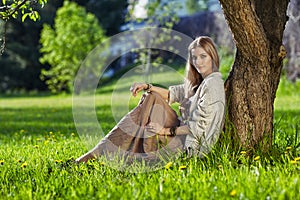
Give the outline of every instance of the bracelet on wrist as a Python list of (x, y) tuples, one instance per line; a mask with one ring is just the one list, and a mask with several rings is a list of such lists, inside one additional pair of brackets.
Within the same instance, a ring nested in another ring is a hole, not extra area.
[(148, 83), (147, 84), (147, 88), (144, 89), (144, 91), (150, 92), (150, 89), (154, 86), (152, 84)]
[(170, 128), (170, 136), (176, 136), (176, 132), (177, 126), (174, 126)]

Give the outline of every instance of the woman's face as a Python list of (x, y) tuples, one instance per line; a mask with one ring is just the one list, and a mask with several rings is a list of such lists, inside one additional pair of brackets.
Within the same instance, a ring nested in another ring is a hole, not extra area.
[(202, 47), (197, 47), (193, 49), (192, 48), (191, 53), (192, 63), (195, 67), (197, 71), (201, 74), (203, 78), (212, 73), (213, 71), (212, 63), (212, 59)]

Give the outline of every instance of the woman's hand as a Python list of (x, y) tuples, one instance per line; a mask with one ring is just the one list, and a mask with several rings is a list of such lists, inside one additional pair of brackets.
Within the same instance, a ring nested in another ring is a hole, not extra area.
[(194, 89), (198, 86), (197, 85), (193, 86), (192, 85), (190, 82), (186, 81), (184, 85), (185, 97), (186, 98), (188, 99), (189, 98), (195, 94), (195, 93)]
[(142, 90), (144, 90), (147, 86), (147, 84), (143, 83), (135, 83), (130, 87), (130, 91), (135, 98), (137, 94), (137, 93), (141, 91)]
[(185, 120), (188, 118), (189, 112), (188, 114), (188, 109), (186, 108), (189, 108), (191, 103), (192, 102), (188, 99), (186, 97), (181, 103), (179, 107), (179, 111), (183, 119)]
[(150, 122), (146, 127), (146, 130), (149, 132), (160, 135), (165, 135), (165, 128), (161, 125), (158, 123), (154, 122)]

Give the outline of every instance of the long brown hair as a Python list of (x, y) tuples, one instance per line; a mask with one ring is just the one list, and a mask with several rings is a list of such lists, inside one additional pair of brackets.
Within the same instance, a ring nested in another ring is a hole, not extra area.
[(190, 85), (194, 88), (199, 86), (203, 80), (203, 79), (200, 73), (198, 72), (193, 64), (192, 60), (191, 51), (197, 47), (200, 47), (204, 49), (207, 54), (211, 57), (212, 61), (213, 72), (215, 72), (219, 71), (219, 58), (217, 50), (215, 45), (211, 38), (206, 36), (200, 36), (195, 39), (189, 46), (188, 51), (188, 60), (186, 64), (186, 81), (188, 81)]

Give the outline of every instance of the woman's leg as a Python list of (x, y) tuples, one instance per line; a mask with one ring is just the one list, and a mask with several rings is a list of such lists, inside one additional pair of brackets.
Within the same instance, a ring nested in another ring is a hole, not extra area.
[(112, 155), (121, 154), (126, 156), (128, 155), (136, 157), (143, 157), (149, 154), (157, 152), (159, 148), (170, 143), (169, 149), (174, 150), (178, 147), (178, 148), (182, 149), (185, 137), (172, 137), (158, 136), (154, 134), (146, 132), (145, 127), (150, 121), (159, 123), (164, 127), (178, 126), (180, 122), (177, 117), (176, 113), (160, 95), (156, 93), (148, 93), (143, 95), (138, 105), (133, 110), (123, 117), (117, 125), (112, 129), (110, 133), (103, 138), (94, 148), (87, 153), (76, 160), (78, 162), (85, 162), (90, 159), (103, 155), (109, 156), (111, 153)]

